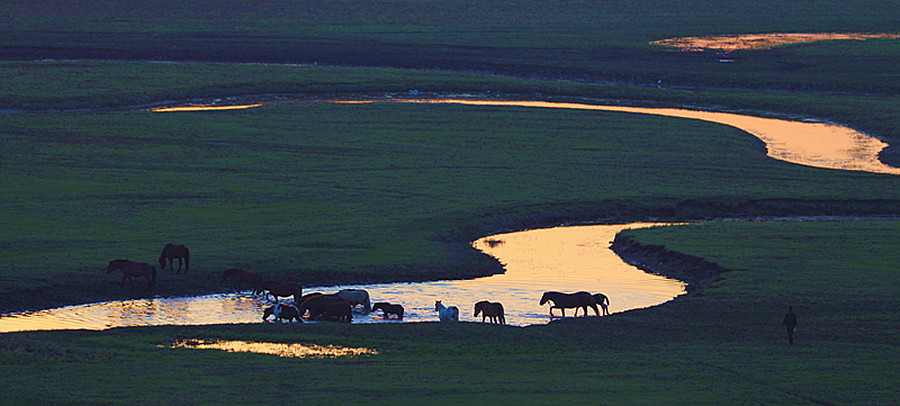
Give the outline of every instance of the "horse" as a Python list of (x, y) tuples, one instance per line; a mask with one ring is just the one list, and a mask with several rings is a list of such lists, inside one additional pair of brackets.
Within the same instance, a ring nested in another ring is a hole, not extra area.
[(474, 305), (475, 310), (474, 317), (476, 317), (480, 314), (482, 314), (483, 320), (484, 323), (486, 318), (490, 318), (491, 323), (505, 324), (504, 310), (502, 304), (498, 302), (480, 301)]
[(271, 294), (273, 297), (276, 303), (278, 303), (278, 297), (289, 297), (293, 296), (295, 303), (298, 302), (302, 294), (302, 287), (299, 283), (286, 282), (284, 283), (276, 281), (262, 281), (260, 284), (261, 290), (267, 291), (266, 298)]
[(349, 302), (345, 299), (334, 294), (323, 294), (316, 293), (308, 295), (305, 299), (302, 299), (298, 307), (298, 312), (301, 317), (309, 311), (309, 318), (314, 320), (321, 319), (335, 319), (348, 322), (352, 321), (351, 307)]
[(179, 245), (168, 243), (164, 248), (158, 260), (159, 266), (164, 270), (168, 261), (169, 268), (172, 269), (174, 265), (174, 259), (178, 259), (179, 263), (179, 267), (176, 273), (181, 272), (182, 262), (184, 265), (184, 272), (187, 273), (189, 269), (189, 261), (190, 257), (188, 248), (183, 245)]
[(442, 322), (449, 322), (447, 321), (458, 322), (459, 320), (459, 309), (455, 306), (445, 307), (440, 300), (435, 301), (435, 309), (439, 315), (439, 320)]
[(582, 291), (570, 294), (558, 292), (544, 292), (540, 301), (540, 306), (550, 301), (554, 302), (550, 309), (550, 318), (554, 317), (552, 310), (558, 307), (562, 313), (561, 317), (565, 317), (565, 308), (575, 308), (577, 316), (577, 308), (584, 308), (584, 316), (587, 316), (587, 308), (591, 307), (599, 317), (599, 312), (594, 298), (590, 293)]
[(371, 311), (374, 312), (380, 309), (383, 311), (385, 319), (389, 318), (389, 314), (393, 314), (398, 316), (398, 319), (402, 320), (403, 318), (404, 310), (403, 306), (396, 304), (392, 304), (384, 302), (380, 302), (374, 304)]
[(152, 292), (156, 279), (156, 270), (151, 264), (140, 262), (135, 262), (125, 259), (119, 259), (110, 261), (106, 273), (109, 274), (116, 270), (122, 271), (123, 278), (119, 286), (124, 287), (125, 280), (128, 279), (132, 289), (134, 289), (132, 277), (146, 277), (148, 284), (148, 291)]
[(369, 296), (368, 292), (364, 290), (360, 289), (343, 289), (339, 291), (338, 290), (337, 295), (342, 297), (348, 301), (351, 305), (351, 307), (355, 307), (357, 305), (362, 305), (363, 309), (363, 312), (367, 314), (371, 312), (371, 308)]
[(266, 321), (268, 317), (274, 315), (276, 321), (280, 320), (289, 322), (295, 320), (302, 323), (298, 308), (293, 305), (277, 304), (275, 305), (264, 309), (263, 320)]
[[(607, 296), (601, 293), (597, 293), (593, 295), (595, 303), (601, 307), (603, 315), (610, 315), (608, 308), (609, 304), (609, 300)], [(576, 311), (577, 313), (577, 308)]]
[(253, 288), (253, 293), (255, 294), (259, 293), (263, 290), (261, 286), (263, 279), (259, 274), (238, 268), (231, 268), (223, 271), (222, 281), (224, 283), (226, 279), (230, 278), (234, 279), (234, 289), (237, 291), (241, 291), (240, 287), (244, 283), (250, 284)]

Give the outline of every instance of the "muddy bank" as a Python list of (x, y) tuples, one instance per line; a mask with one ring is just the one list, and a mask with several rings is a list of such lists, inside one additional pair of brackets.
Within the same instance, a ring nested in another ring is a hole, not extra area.
[(715, 263), (707, 261), (702, 258), (670, 250), (663, 246), (640, 244), (631, 237), (618, 234), (610, 248), (626, 262), (646, 272), (660, 275), (681, 280), (688, 284), (686, 289), (689, 293), (701, 288), (718, 279), (720, 275), (728, 270)]

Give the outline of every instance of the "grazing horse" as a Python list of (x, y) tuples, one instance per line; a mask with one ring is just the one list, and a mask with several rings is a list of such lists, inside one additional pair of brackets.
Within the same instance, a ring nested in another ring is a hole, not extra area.
[(375, 303), (372, 307), (372, 313), (380, 309), (383, 311), (384, 317), (385, 319), (389, 318), (389, 314), (393, 314), (398, 316), (398, 319), (403, 320), (404, 309), (402, 305), (396, 304), (392, 304), (384, 302)]
[[(603, 315), (610, 315), (608, 308), (609, 304), (609, 300), (607, 296), (601, 293), (597, 293), (593, 295), (595, 303), (601, 307)], [(577, 313), (577, 308), (576, 311)]]
[(260, 284), (261, 289), (267, 291), (266, 298), (271, 294), (273, 297), (276, 303), (278, 303), (278, 297), (293, 297), (295, 302), (298, 302), (302, 295), (302, 287), (299, 283), (271, 281), (262, 281)]
[(351, 307), (355, 307), (357, 305), (362, 305), (364, 313), (368, 314), (372, 310), (370, 303), (369, 295), (367, 291), (360, 289), (343, 289), (339, 291), (338, 290), (337, 295), (342, 297), (348, 301), (351, 305)]
[(302, 323), (298, 308), (293, 305), (277, 304), (275, 305), (264, 309), (263, 320), (266, 321), (268, 317), (274, 315), (276, 321), (280, 320), (289, 322), (295, 320)]
[(298, 307), (298, 312), (301, 317), (308, 311), (310, 319), (314, 320), (325, 319), (335, 319), (348, 322), (352, 321), (351, 307), (349, 302), (345, 299), (339, 296), (332, 294), (324, 294), (314, 293), (302, 298)]
[(553, 304), (550, 308), (550, 318), (554, 317), (552, 310), (558, 307), (562, 313), (561, 317), (565, 317), (565, 308), (575, 308), (577, 313), (577, 308), (584, 308), (584, 316), (587, 316), (587, 308), (591, 307), (599, 317), (599, 314), (594, 297), (589, 292), (577, 292), (572, 294), (557, 292), (545, 292), (540, 301), (541, 306), (551, 300)]
[(476, 317), (481, 313), (482, 315), (484, 323), (486, 318), (490, 318), (491, 323), (505, 324), (504, 310), (502, 304), (498, 302), (481, 301), (474, 304), (475, 312), (474, 317)]
[(183, 245), (179, 245), (168, 243), (164, 248), (158, 260), (159, 265), (161, 269), (165, 269), (167, 262), (170, 269), (172, 269), (174, 265), (174, 259), (178, 259), (179, 263), (179, 267), (176, 273), (181, 272), (182, 262), (184, 265), (184, 270), (186, 274), (189, 269), (189, 261), (190, 257), (188, 248)]
[(222, 280), (224, 283), (226, 279), (230, 278), (234, 279), (234, 288), (237, 292), (242, 290), (240, 288), (242, 284), (246, 283), (253, 287), (253, 293), (255, 294), (259, 293), (263, 290), (261, 285), (264, 279), (259, 274), (241, 269), (237, 268), (223, 270), (223, 276)]
[(439, 320), (442, 322), (446, 322), (450, 321), (457, 322), (459, 321), (459, 309), (455, 306), (445, 307), (440, 300), (435, 301), (435, 309), (439, 315)]
[(156, 279), (156, 270), (151, 264), (140, 262), (135, 262), (125, 259), (119, 259), (110, 261), (106, 273), (109, 274), (116, 270), (122, 271), (123, 278), (119, 286), (124, 287), (125, 280), (128, 279), (132, 289), (134, 289), (132, 277), (146, 277), (148, 284), (148, 291), (152, 292)]

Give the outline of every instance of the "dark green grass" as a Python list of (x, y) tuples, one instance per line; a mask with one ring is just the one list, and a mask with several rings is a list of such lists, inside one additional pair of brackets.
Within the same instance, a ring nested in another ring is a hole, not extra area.
[[(900, 223), (896, 221), (842, 221), (838, 222), (713, 223), (686, 227), (627, 231), (643, 244), (659, 244), (733, 268), (717, 282), (688, 296), (654, 308), (524, 328), (465, 323), (454, 325), (427, 323), (391, 325), (279, 324), (269, 323), (223, 326), (124, 328), (99, 332), (69, 331), (4, 334), (0, 349), (0, 369), (8, 384), (0, 397), (8, 405), (38, 401), (54, 403), (186, 403), (192, 404), (361, 401), (396, 404), (448, 403), (533, 404), (580, 402), (607, 404), (894, 404), (900, 395), (891, 377), (897, 374), (897, 311), (894, 305), (898, 283), (895, 268)], [(168, 348), (177, 338), (325, 344), (376, 349), (379, 355), (341, 359), (289, 359), (266, 355)], [(789, 346), (780, 320), (788, 304), (793, 305), (801, 321), (794, 346)]]
[(760, 141), (734, 128), (696, 121), (626, 114), (516, 108), (487, 108), (447, 105), (288, 103), (241, 111), (160, 113), (146, 111), (55, 114), (9, 114), (3, 116), (3, 227), (4, 255), (0, 271), (8, 299), (33, 296), (23, 287), (57, 283), (100, 284), (91, 289), (116, 295), (102, 273), (107, 261), (118, 258), (154, 262), (165, 242), (185, 243), (192, 249), (192, 275), (173, 279), (165, 272), (158, 293), (175, 294), (187, 287), (207, 289), (219, 287), (215, 273), (236, 265), (274, 277), (314, 284), (369, 280), (409, 280), (479, 275), (499, 270), (496, 263), (468, 248), (468, 241), (481, 233), (566, 220), (614, 219), (622, 216), (613, 207), (628, 207), (632, 215), (676, 215), (685, 202), (699, 202), (691, 216), (707, 209), (730, 215), (748, 214), (742, 207), (760, 201), (784, 201), (782, 208), (804, 211), (801, 200), (815, 201), (840, 213), (875, 204), (890, 212), (897, 195), (896, 177), (802, 167), (766, 158)]
[(561, 79), (572, 78), (653, 85), (659, 80), (674, 85), (897, 93), (896, 41), (873, 41), (876, 45), (851, 46), (847, 58), (820, 58), (798, 46), (770, 52), (736, 53), (734, 64), (720, 64), (715, 53), (690, 54), (648, 45), (651, 41), (670, 37), (768, 32), (897, 32), (900, 14), (890, 3), (864, 1), (786, 2), (774, 1), (609, 2), (483, 1), (349, 1), (319, 2), (284, 0), (263, 3), (222, 2), (211, 8), (207, 2), (158, 0), (134, 5), (110, 5), (100, 0), (75, 3), (56, 0), (36, 2), (7, 2), (0, 6), (0, 15), (9, 16), (0, 22), (0, 58), (81, 58), (292, 62), (483, 71)]

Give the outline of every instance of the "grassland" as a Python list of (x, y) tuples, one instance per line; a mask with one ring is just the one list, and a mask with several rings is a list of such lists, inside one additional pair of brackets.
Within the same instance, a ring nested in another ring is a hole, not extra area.
[[(523, 328), (470, 323), (449, 326), (436, 323), (395, 325), (269, 324), (114, 329), (100, 332), (78, 331), (7, 333), (0, 344), (0, 368), (7, 386), (0, 396), (4, 404), (46, 403), (89, 404), (178, 404), (352, 402), (396, 404), (448, 403), (507, 404), (547, 404), (569, 401), (596, 404), (894, 404), (899, 393), (890, 376), (897, 374), (896, 281), (897, 247), (900, 224), (894, 220), (794, 223), (753, 223), (735, 222), (628, 232), (628, 236), (644, 244), (660, 244), (709, 259), (733, 270), (699, 292), (655, 308)], [(357, 358), (317, 359), (280, 358), (272, 355), (169, 348), (178, 339), (211, 339), (324, 344), (375, 349), (379, 354)], [(789, 346), (780, 320), (789, 303), (795, 307), (801, 321), (794, 346)]]
[[(287, 101), (391, 96), (415, 89), (431, 93), (473, 93), (492, 97), (572, 99), (634, 104), (685, 105), (834, 120), (900, 144), (897, 41), (835, 42), (731, 53), (727, 65), (714, 53), (685, 53), (648, 45), (651, 40), (686, 35), (786, 31), (897, 32), (898, 9), (887, 2), (518, 2), (247, 2), (160, 1), (133, 3), (43, 1), (0, 3), (0, 224), (0, 311), (144, 294), (120, 289), (101, 272), (106, 261), (121, 256), (153, 262), (165, 241), (187, 243), (194, 252), (191, 275), (161, 274), (159, 295), (221, 289), (218, 271), (233, 265), (310, 283), (466, 277), (500, 271), (497, 263), (467, 247), (468, 240), (486, 233), (568, 222), (790, 215), (847, 215), (898, 214), (897, 177), (806, 168), (765, 158), (759, 141), (733, 128), (684, 120), (608, 113), (389, 104), (343, 105)], [(712, 261), (731, 271), (680, 299), (657, 308), (522, 329), (480, 325), (294, 326), (272, 324), (17, 333), (0, 336), (1, 403), (193, 404), (366, 401), (391, 404), (466, 403), (757, 404), (895, 404), (900, 395), (889, 377), (896, 375), (896, 221), (870, 220), (833, 223), (722, 223), (630, 233), (627, 237)], [(368, 346), (381, 354), (357, 359), (296, 359), (167, 348), (177, 338), (214, 338)], [(230, 97), (281, 100), (257, 109), (209, 113), (150, 113), (130, 106)], [(786, 346), (779, 320), (787, 303), (795, 305), (802, 323), (796, 347)], [(900, 163), (895, 151), (884, 159)]]

